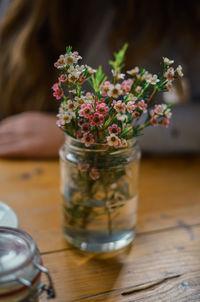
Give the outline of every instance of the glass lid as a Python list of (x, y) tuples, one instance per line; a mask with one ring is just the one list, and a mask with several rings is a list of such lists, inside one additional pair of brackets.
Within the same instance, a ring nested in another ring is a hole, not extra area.
[(15, 272), (20, 269), (25, 267), (27, 265), (32, 261), (36, 251), (36, 246), (34, 240), (26, 233), (18, 229), (11, 228), (5, 227), (0, 227), (0, 282), (2, 277), (8, 274)]

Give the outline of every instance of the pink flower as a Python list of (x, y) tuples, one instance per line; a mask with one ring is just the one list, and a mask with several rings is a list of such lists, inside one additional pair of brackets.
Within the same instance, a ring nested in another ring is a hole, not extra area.
[(55, 92), (59, 87), (57, 86), (61, 84), (60, 81), (58, 83), (54, 83), (52, 87), (52, 88)]
[(62, 74), (59, 78), (59, 81), (64, 83), (67, 82), (68, 79), (66, 74)]
[(89, 118), (92, 112), (94, 111), (91, 105), (90, 104), (84, 105), (86, 104), (82, 104), (81, 109), (79, 112), (80, 117), (81, 116), (84, 116), (85, 118)]
[(78, 164), (78, 168), (81, 172), (85, 172), (89, 169), (90, 165), (91, 164), (84, 163), (80, 163)]
[(109, 109), (109, 107), (104, 103), (100, 103), (102, 104), (98, 104), (96, 107), (96, 110), (101, 114), (105, 116), (106, 116)]
[(155, 115), (150, 119), (151, 126), (152, 125), (153, 126), (157, 126), (158, 125), (158, 121)]
[(113, 101), (114, 107), (115, 109), (118, 113), (123, 112), (124, 114), (126, 107), (125, 103), (124, 102), (123, 104), (121, 100), (118, 101)]
[(92, 180), (95, 180), (99, 179), (100, 176), (98, 170), (96, 168), (92, 168), (89, 174), (89, 175)]
[(164, 118), (161, 123), (164, 127), (168, 128), (170, 122), (169, 119), (165, 118)]
[(89, 124), (90, 123), (83, 123), (81, 126), (81, 128), (82, 132), (87, 133), (91, 130), (91, 128)]
[(54, 91), (53, 96), (56, 97), (57, 100), (60, 100), (64, 94), (63, 89), (62, 88), (58, 88)]
[(95, 112), (93, 116), (92, 114), (89, 118), (91, 122), (90, 123), (90, 124), (93, 128), (95, 125), (100, 126), (102, 121), (104, 120), (104, 116), (100, 114), (97, 112)]
[(155, 113), (153, 109), (151, 110), (150, 111), (150, 115), (152, 118), (155, 114)]
[(113, 124), (109, 127), (108, 128), (109, 134), (112, 135), (110, 134), (115, 134), (115, 135), (121, 132), (121, 128), (116, 125), (118, 124)]
[(137, 104), (137, 106), (141, 111), (146, 112), (147, 104), (145, 104), (144, 100), (140, 100)]
[(164, 108), (160, 105), (155, 105), (154, 112), (158, 115), (163, 115), (163, 110)]
[(134, 111), (132, 114), (132, 117), (135, 118), (139, 118), (140, 117), (140, 113), (138, 111)]
[(85, 146), (88, 147), (92, 145), (95, 141), (94, 142), (94, 138), (93, 134), (89, 133), (85, 133), (84, 135), (83, 133), (83, 138), (81, 140), (84, 144), (85, 142)]
[(126, 108), (129, 113), (132, 113), (136, 107), (136, 105), (134, 101), (130, 101), (126, 104)]
[(79, 131), (76, 132), (76, 137), (78, 140), (82, 140), (83, 138), (83, 133)]
[(108, 90), (109, 92), (110, 85), (111, 85), (109, 81), (105, 81), (103, 85), (101, 85), (100, 89), (101, 87), (101, 95), (103, 96), (107, 96)]
[(80, 75), (79, 79), (78, 80), (79, 85), (82, 85), (85, 81), (85, 76), (84, 75)]
[(121, 85), (121, 88), (124, 94), (125, 94), (130, 91), (133, 83), (133, 80), (131, 79), (127, 79), (129, 80), (124, 80)]

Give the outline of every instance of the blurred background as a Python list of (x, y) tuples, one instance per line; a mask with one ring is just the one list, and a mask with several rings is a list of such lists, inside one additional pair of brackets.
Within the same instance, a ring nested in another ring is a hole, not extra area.
[[(105, 73), (110, 72), (107, 62), (112, 56), (113, 51), (119, 49), (126, 42), (130, 43), (126, 58), (126, 68), (130, 69), (137, 66), (146, 68), (149, 72), (156, 73), (161, 70), (162, 57), (167, 57), (174, 60), (176, 65), (183, 65), (184, 77), (176, 83), (175, 89), (171, 92), (166, 92), (162, 97), (162, 101), (174, 103), (172, 120), (169, 128), (157, 127), (150, 127), (145, 130), (145, 135), (140, 138), (140, 142), (143, 153), (158, 154), (171, 154), (196, 153), (200, 151), (200, 128), (199, 124), (200, 110), (200, 87), (199, 83), (200, 57), (200, 0), (174, 0), (164, 1), (156, 0), (152, 1), (144, 0), (88, 0), (84, 1), (46, 0), (0, 0), (0, 145), (0, 157), (18, 156), (23, 157), (55, 157), (63, 140), (61, 131), (55, 127), (55, 116), (59, 105), (52, 96), (51, 86), (57, 80), (57, 73), (53, 65), (60, 54), (65, 52), (66, 45), (72, 45), (73, 49), (78, 51), (84, 59), (83, 62), (94, 67), (101, 65)], [(51, 151), (44, 151), (44, 146), (48, 147)], [(161, 102), (161, 96), (158, 97)]]

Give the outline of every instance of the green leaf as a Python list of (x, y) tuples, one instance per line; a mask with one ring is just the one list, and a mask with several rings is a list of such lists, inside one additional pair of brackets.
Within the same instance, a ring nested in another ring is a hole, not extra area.
[(66, 54), (68, 54), (72, 51), (72, 47), (71, 46), (67, 46), (66, 49)]
[(123, 47), (118, 51), (120, 52), (114, 52), (114, 56), (115, 60), (114, 61), (110, 60), (109, 63), (113, 68), (116, 72), (120, 72), (120, 71), (124, 66), (123, 61), (124, 63), (125, 54), (128, 47), (128, 43), (125, 43)]
[(102, 68), (103, 67), (99, 66), (95, 74), (92, 74), (91, 78), (93, 86), (92, 84), (92, 86), (96, 93), (98, 93), (100, 90), (100, 86), (105, 82), (107, 78), (104, 73), (103, 74)]

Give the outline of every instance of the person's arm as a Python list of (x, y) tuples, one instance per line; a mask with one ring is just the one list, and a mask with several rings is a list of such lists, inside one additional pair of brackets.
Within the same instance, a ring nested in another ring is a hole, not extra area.
[(9, 117), (0, 122), (0, 157), (19, 158), (48, 158), (57, 157), (59, 149), (64, 141), (64, 137), (63, 133), (56, 125), (56, 116), (47, 113), (33, 112), (25, 112), (20, 114)]

